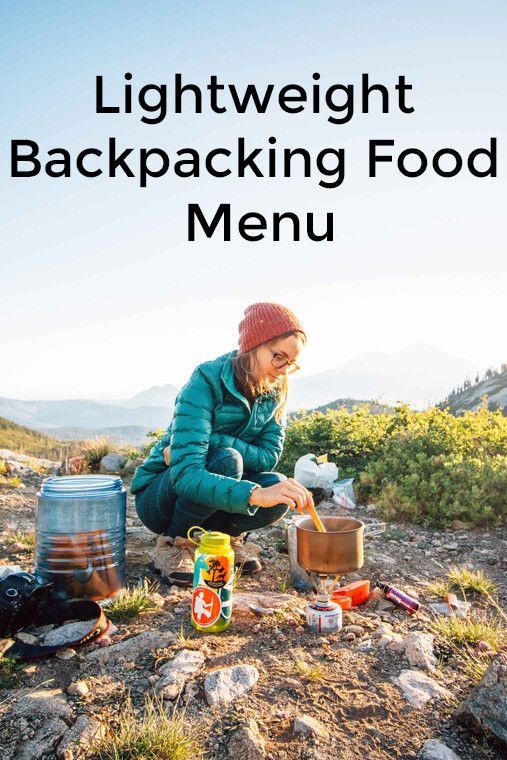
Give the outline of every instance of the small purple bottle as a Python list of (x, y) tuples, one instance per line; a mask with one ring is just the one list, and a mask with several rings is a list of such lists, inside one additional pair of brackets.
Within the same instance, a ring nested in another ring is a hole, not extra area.
[(384, 592), (386, 599), (403, 608), (409, 612), (409, 614), (413, 614), (419, 610), (421, 604), (416, 600), (395, 587), (384, 582), (377, 581), (376, 585)]

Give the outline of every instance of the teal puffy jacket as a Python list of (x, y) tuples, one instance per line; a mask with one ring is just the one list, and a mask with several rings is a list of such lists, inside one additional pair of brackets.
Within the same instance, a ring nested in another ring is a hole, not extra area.
[(243, 459), (245, 473), (271, 471), (276, 467), (282, 451), (285, 434), (285, 418), (280, 424), (274, 417), (277, 400), (276, 392), (265, 393), (251, 403), (237, 390), (234, 379), (232, 361), (237, 352), (233, 351), (215, 359), (199, 365), (176, 398), (173, 419), (167, 431), (152, 449), (144, 463), (137, 468), (131, 484), (132, 493), (138, 493), (160, 473), (166, 469), (163, 453), (164, 448), (170, 446), (170, 478), (176, 492), (189, 501), (212, 506), (225, 511), (248, 514), (254, 514), (257, 508), (249, 505), (248, 500), (256, 484), (246, 479), (240, 481), (206, 471), (208, 447), (232, 447), (240, 453)]

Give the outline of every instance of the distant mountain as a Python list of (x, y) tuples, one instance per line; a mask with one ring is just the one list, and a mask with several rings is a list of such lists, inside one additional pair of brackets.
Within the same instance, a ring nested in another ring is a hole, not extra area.
[(70, 427), (94, 429), (101, 429), (129, 425), (133, 425), (151, 428), (167, 427), (172, 415), (172, 409), (167, 406), (144, 406), (130, 409), (117, 405), (84, 400), (42, 401), (24, 401), (0, 397), (0, 416), (35, 429), (48, 429), (62, 427)]
[(68, 441), (92, 439), (104, 436), (110, 439), (116, 444), (121, 445), (143, 446), (146, 442), (146, 436), (153, 428), (146, 426), (127, 425), (123, 426), (99, 428), (65, 427), (59, 427), (46, 429), (41, 428), (42, 433), (49, 432), (61, 440), (66, 442)]
[(168, 384), (163, 386), (153, 386), (146, 390), (139, 393), (127, 401), (121, 402), (121, 406), (128, 408), (133, 408), (150, 406), (155, 407), (173, 407), (176, 396), (179, 390), (175, 385)]
[[(389, 405), (402, 400), (418, 407), (423, 407), (430, 403), (436, 403), (467, 376), (471, 378), (485, 369), (471, 362), (455, 357), (427, 345), (417, 344), (392, 354), (377, 352), (359, 355), (332, 370), (292, 380), (288, 404), (288, 410), (315, 409), (342, 399), (371, 399)], [(78, 399), (55, 401), (35, 400), (25, 401), (0, 397), (0, 416), (36, 430), (57, 431), (59, 436), (67, 438), (73, 431), (78, 438), (89, 438), (99, 434), (109, 434), (113, 436), (133, 435), (136, 442), (148, 430), (167, 427), (171, 419), (178, 389), (175, 385), (152, 386), (124, 402), (109, 403)]]
[(503, 365), (501, 371), (487, 370), (485, 377), (481, 380), (477, 377), (473, 382), (469, 379), (465, 380), (463, 384), (456, 389), (454, 389), (440, 406), (449, 408), (452, 413), (456, 415), (462, 414), (466, 411), (473, 411), (480, 407), (484, 396), (488, 396), (488, 408), (492, 410), (499, 409), (507, 417), (507, 366)]
[(394, 353), (374, 352), (360, 355), (351, 359), (332, 370), (301, 378), (293, 378), (288, 403), (290, 410), (319, 407), (338, 398), (358, 398), (375, 399), (387, 404), (403, 401), (420, 408), (437, 402), (445, 396), (448, 390), (467, 376), (472, 377), (483, 368), (473, 362), (452, 356), (436, 348), (423, 344), (417, 344)]

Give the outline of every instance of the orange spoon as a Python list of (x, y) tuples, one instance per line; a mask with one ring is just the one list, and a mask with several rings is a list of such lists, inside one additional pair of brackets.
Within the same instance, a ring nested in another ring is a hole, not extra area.
[(318, 532), (326, 532), (326, 529), (321, 520), (315, 509), (313, 502), (307, 507), (309, 513)]

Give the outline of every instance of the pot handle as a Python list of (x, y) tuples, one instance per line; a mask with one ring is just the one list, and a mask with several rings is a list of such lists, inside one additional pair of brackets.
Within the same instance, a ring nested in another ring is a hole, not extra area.
[(386, 528), (386, 522), (376, 522), (378, 523), (373, 523), (365, 525), (364, 532), (365, 537), (369, 536), (378, 535), (384, 532)]

